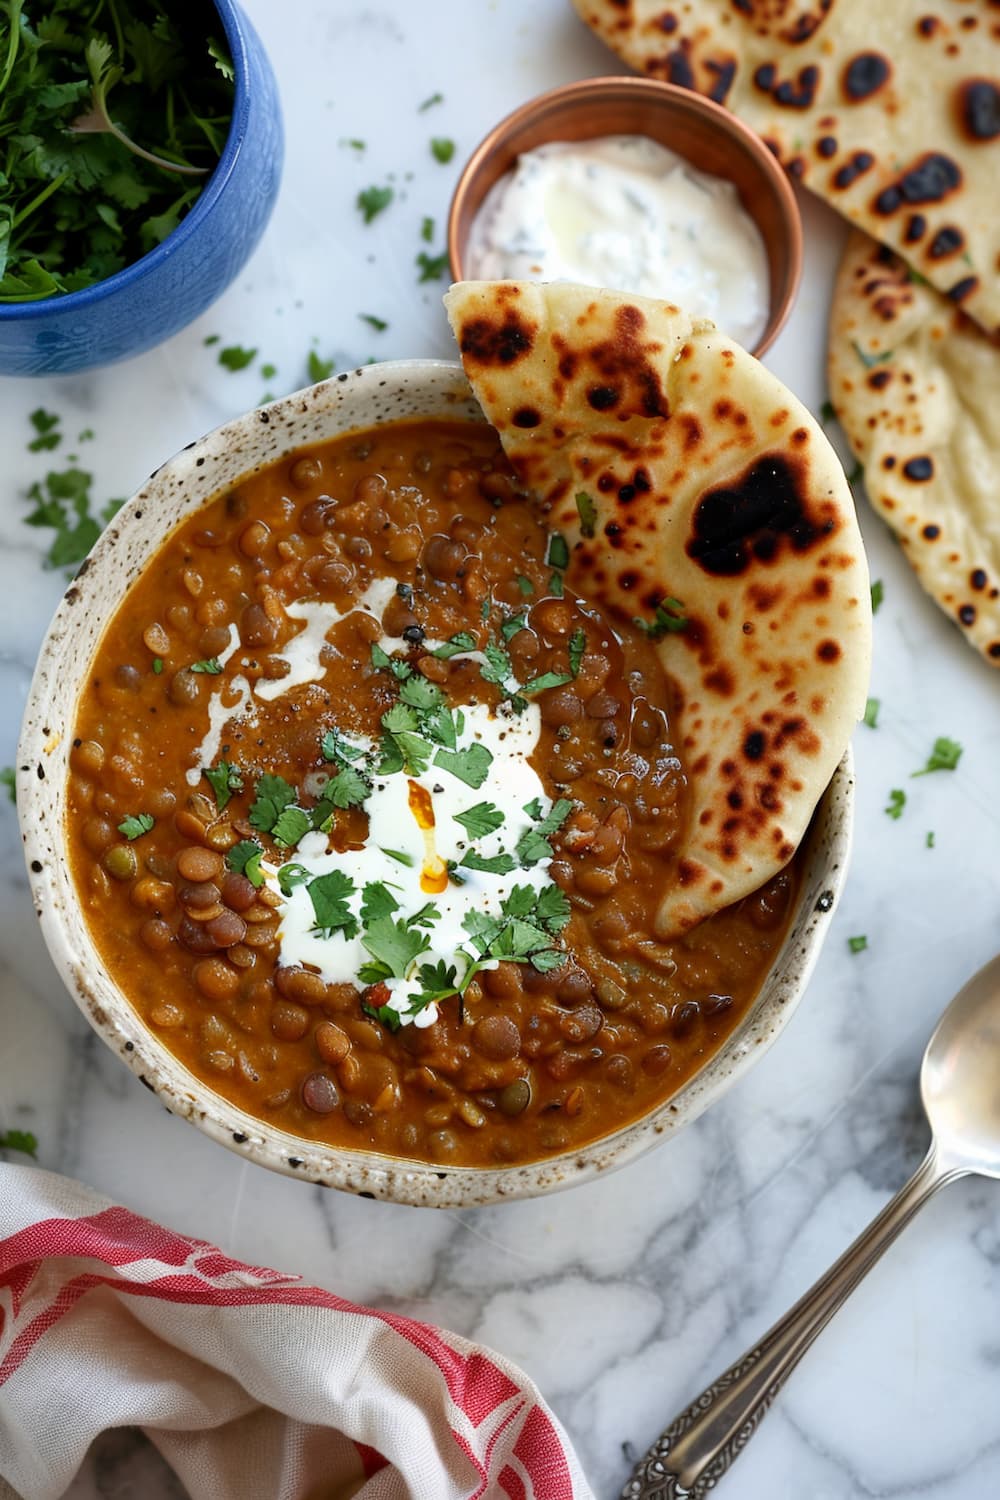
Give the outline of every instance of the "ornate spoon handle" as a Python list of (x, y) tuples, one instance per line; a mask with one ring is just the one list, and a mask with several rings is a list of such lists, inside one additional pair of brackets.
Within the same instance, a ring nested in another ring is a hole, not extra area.
[(942, 1184), (964, 1174), (964, 1170), (943, 1164), (934, 1145), (915, 1174), (832, 1267), (764, 1337), (761, 1342), (722, 1374), (673, 1422), (641, 1460), (621, 1493), (621, 1500), (698, 1500), (714, 1487), (750, 1439), (785, 1380), (836, 1311), (923, 1204)]

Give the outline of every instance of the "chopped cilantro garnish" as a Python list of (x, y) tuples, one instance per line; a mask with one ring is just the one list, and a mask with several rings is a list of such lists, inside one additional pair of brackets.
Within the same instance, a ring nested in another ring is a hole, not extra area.
[(16, 804), (16, 775), (14, 767), (8, 766), (0, 769), (0, 785), (6, 786), (10, 802)]
[(580, 521), (580, 529), (582, 537), (590, 539), (594, 537), (595, 533), (597, 515), (596, 506), (591, 496), (587, 492), (581, 491), (575, 495), (575, 501)]
[(455, 154), (455, 142), (449, 138), (435, 137), (430, 140), (430, 150), (435, 159), (442, 164), (449, 164)]
[(935, 848), (935, 833), (932, 831), (927, 831), (925, 843), (927, 848)]
[(568, 648), (570, 671), (573, 678), (578, 675), (583, 656), (586, 648), (586, 635), (583, 629), (579, 627), (571, 635)]
[(901, 816), (906, 802), (906, 797), (905, 792), (901, 789), (892, 789), (889, 794), (889, 803), (884, 810), (886, 814), (897, 821)]
[(224, 347), (218, 354), (218, 363), (232, 372), (237, 372), (249, 366), (256, 357), (258, 352), (256, 348), (248, 349), (238, 345)]
[(154, 816), (144, 812), (135, 815), (127, 815), (118, 826), (118, 830), (129, 841), (135, 840), (151, 831), (155, 824)]
[(389, 654), (376, 642), (371, 644), (371, 661), (376, 670), (389, 670), (398, 680), (405, 680), (413, 675), (413, 670), (407, 661)]
[(474, 789), (478, 789), (486, 779), (493, 759), (492, 753), (484, 746), (478, 742), (460, 751), (454, 751), (442, 748), (438, 750), (434, 758), (434, 764), (449, 772)]
[(677, 598), (667, 597), (656, 605), (653, 622), (647, 621), (639, 617), (634, 617), (634, 623), (647, 637), (653, 640), (659, 639), (668, 634), (681, 632), (687, 628), (688, 620), (682, 613), (684, 606)]
[(556, 597), (564, 597), (564, 584), (562, 574), (558, 572), (554, 572), (551, 577), (549, 583), (549, 589), (551, 594)]
[(557, 687), (562, 686), (572, 681), (574, 677), (569, 673), (560, 673), (548, 671), (526, 682), (521, 689), (521, 693), (528, 696)]
[(334, 808), (345, 809), (363, 805), (371, 793), (371, 785), (358, 770), (352, 767), (342, 767), (327, 785), (324, 791), (324, 801), (329, 801)]
[(506, 650), (495, 642), (488, 642), (484, 648), (485, 661), (480, 667), (480, 673), (484, 681), (502, 687), (508, 679), (513, 677), (513, 669), (510, 657)]
[(864, 468), (860, 461), (856, 461), (851, 470), (846, 476), (848, 483), (852, 486), (864, 481)]
[(871, 601), (873, 614), (877, 612), (883, 601), (884, 597), (884, 586), (882, 580), (875, 580), (871, 585)]
[(504, 815), (491, 801), (483, 801), (463, 812), (453, 814), (454, 821), (459, 823), (473, 839), (484, 837), (500, 828), (504, 821)]
[(381, 742), (381, 753), (378, 769), (381, 774), (391, 774), (404, 769), (407, 775), (419, 776), (426, 770), (431, 758), (432, 746), (418, 731), (419, 721), (415, 712), (405, 704), (397, 704), (382, 716), (383, 735)]
[(244, 875), (254, 887), (259, 889), (265, 881), (260, 866), (264, 851), (259, 842), (250, 838), (241, 841), (228, 851), (225, 857), (227, 866), (235, 873)]
[(190, 665), (190, 670), (194, 673), (208, 675), (219, 675), (223, 670), (222, 666), (216, 657), (211, 658), (197, 661)]
[(387, 856), (404, 866), (411, 868), (415, 865), (414, 857), (404, 851), (382, 847), (382, 852)]
[(545, 564), (553, 568), (564, 569), (569, 565), (569, 549), (565, 538), (559, 533), (551, 533), (549, 538)]
[(314, 927), (323, 937), (330, 937), (335, 932), (342, 932), (348, 940), (356, 936), (359, 929), (358, 922), (347, 906), (347, 899), (356, 889), (355, 882), (341, 870), (335, 869), (326, 874), (313, 878), (305, 887), (313, 907), (315, 916)]
[(366, 926), (378, 918), (392, 915), (399, 908), (399, 902), (383, 882), (367, 882), (363, 888), (363, 900), (361, 908), (361, 922)]
[(495, 874), (509, 874), (517, 868), (517, 862), (510, 854), (503, 852), (493, 856), (482, 856), (474, 850), (468, 850), (459, 863), (463, 867), (474, 870)]
[(867, 936), (863, 935), (849, 937), (847, 941), (850, 952), (854, 954), (864, 951), (868, 945)]
[(202, 768), (202, 773), (213, 789), (219, 812), (223, 811), (229, 802), (233, 793), (242, 791), (244, 787), (242, 773), (238, 767), (223, 760), (214, 768)]
[(392, 1033), (399, 1031), (401, 1024), (398, 1012), (390, 1005), (374, 1006), (362, 1000), (361, 1009), (363, 1013), (383, 1025)]
[(470, 632), (464, 631), (451, 636), (448, 640), (432, 650), (431, 655), (440, 659), (449, 659), (456, 655), (476, 650), (476, 639)]
[(305, 834), (311, 830), (313, 825), (310, 814), (297, 806), (289, 805), (281, 810), (270, 832), (275, 843), (284, 848), (294, 848)]
[(407, 922), (387, 915), (374, 919), (364, 930), (361, 941), (374, 961), (360, 966), (359, 977), (364, 984), (373, 984), (392, 977), (403, 978), (414, 959), (430, 947), (430, 936)]
[(418, 108), (418, 112), (425, 112), (432, 107), (443, 102), (445, 98), (441, 92), (435, 92), (421, 103)]
[(310, 350), (307, 359), (307, 370), (310, 381), (314, 384), (319, 383), (329, 378), (336, 369), (334, 360), (321, 358), (315, 350)]
[(39, 407), (29, 415), (29, 419), (36, 432), (35, 438), (28, 443), (28, 450), (34, 452), (49, 451), (57, 447), (62, 439), (62, 434), (56, 430), (62, 420), (58, 414), (45, 412), (44, 408)]
[(259, 778), (255, 791), (255, 799), (249, 810), (248, 817), (251, 827), (269, 833), (274, 827), (282, 811), (295, 801), (296, 791), (283, 777), (265, 772)]
[(320, 745), (321, 754), (326, 761), (336, 763), (345, 766), (358, 759), (365, 753), (363, 747), (353, 745), (344, 739), (338, 729), (334, 727), (324, 733)]
[(892, 360), (895, 350), (889, 350), (874, 354), (868, 354), (862, 350), (857, 342), (853, 341), (852, 346), (857, 356), (867, 370), (880, 363)]
[(418, 283), (423, 283), (441, 279), (448, 269), (449, 259), (447, 251), (435, 256), (428, 255), (426, 251), (420, 251), (415, 259), (421, 274), (418, 278)]
[(534, 594), (534, 585), (530, 579), (524, 575), (518, 574), (516, 577), (516, 582), (520, 592), (525, 596), (530, 596)]
[(824, 426), (836, 418), (835, 408), (830, 400), (826, 398), (823, 402), (820, 409), (820, 421)]
[(155, 676), (156, 675), (161, 675), (164, 668), (164, 660), (160, 657), (153, 657), (151, 664), (151, 668)]
[(522, 630), (527, 628), (527, 617), (523, 614), (518, 614), (503, 621), (500, 626), (500, 633), (505, 642), (509, 642), (512, 638)]
[(387, 321), (375, 315), (364, 313), (358, 315), (360, 320), (368, 324), (374, 330), (378, 332), (385, 331), (389, 326)]
[(15, 1129), (11, 1129), (0, 1134), (0, 1150), (13, 1150), (32, 1157), (36, 1156), (38, 1144), (37, 1138), (32, 1132)]
[(355, 204), (362, 214), (365, 224), (369, 224), (383, 211), (387, 208), (394, 198), (394, 189), (390, 186), (372, 186), (359, 192)]
[(869, 727), (873, 728), (877, 727), (878, 716), (880, 708), (880, 700), (875, 698), (868, 698), (863, 717), (863, 722)]
[(295, 887), (307, 883), (311, 876), (311, 871), (304, 865), (294, 862), (288, 862), (280, 867), (278, 871), (278, 883), (281, 891), (287, 898)]
[(341, 138), (339, 144), (350, 148), (358, 152), (363, 152), (366, 148), (366, 141), (360, 138)]
[(515, 846), (515, 852), (523, 867), (530, 868), (543, 860), (552, 858), (553, 853), (549, 839), (562, 825), (572, 809), (572, 801), (562, 798), (556, 801), (547, 816), (540, 817), (541, 807), (538, 799), (533, 799), (524, 809), (528, 816), (538, 820), (535, 827), (524, 832)]
[(959, 743), (945, 737), (940, 737), (935, 740), (932, 751), (925, 765), (922, 769), (911, 774), (915, 777), (924, 775), (941, 770), (955, 771), (964, 749)]

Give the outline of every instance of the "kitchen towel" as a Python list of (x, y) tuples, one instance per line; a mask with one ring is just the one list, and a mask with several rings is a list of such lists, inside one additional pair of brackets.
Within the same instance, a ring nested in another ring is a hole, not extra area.
[(0, 1496), (60, 1500), (96, 1436), (109, 1427), (138, 1426), (156, 1446), (195, 1500), (516, 1500), (593, 1500), (575, 1455), (532, 1383), (509, 1360), (456, 1336), (402, 1316), (361, 1307), (289, 1275), (237, 1262), (209, 1244), (157, 1225), (67, 1179), (37, 1169), (0, 1164)]

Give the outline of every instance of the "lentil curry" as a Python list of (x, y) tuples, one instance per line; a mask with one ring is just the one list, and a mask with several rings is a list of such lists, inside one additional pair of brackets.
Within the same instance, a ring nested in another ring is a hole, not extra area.
[(265, 1122), (322, 1143), (446, 1165), (489, 1166), (528, 1162), (596, 1140), (646, 1113), (694, 1074), (743, 1018), (780, 946), (796, 890), (795, 865), (672, 943), (659, 940), (654, 921), (689, 815), (689, 789), (670, 734), (670, 687), (653, 640), (663, 622), (605, 617), (564, 583), (567, 549), (517, 483), (491, 427), (425, 420), (391, 424), (295, 453), (216, 498), (177, 528), (123, 600), (101, 641), (80, 703), (71, 760), (66, 839), (90, 932), (109, 972), (162, 1043), (216, 1092)]

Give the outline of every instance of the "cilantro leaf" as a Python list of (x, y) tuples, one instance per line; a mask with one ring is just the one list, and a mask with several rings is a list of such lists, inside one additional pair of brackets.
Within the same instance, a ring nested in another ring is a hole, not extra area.
[(399, 908), (399, 902), (383, 882), (367, 882), (363, 888), (363, 901), (360, 912), (362, 924), (368, 926), (378, 918), (390, 916)]
[(835, 408), (829, 399), (825, 399), (821, 405), (819, 416), (821, 424), (825, 426), (836, 418)]
[(425, 112), (432, 107), (443, 102), (445, 96), (440, 92), (435, 92), (421, 103), (418, 107), (418, 112)]
[(364, 747), (353, 745), (343, 737), (338, 729), (334, 727), (324, 733), (320, 745), (320, 753), (326, 761), (345, 767), (365, 754)]
[(888, 350), (873, 354), (866, 353), (855, 340), (852, 345), (857, 356), (866, 369), (870, 369), (879, 363), (890, 361), (894, 355), (894, 350)]
[(31, 1132), (14, 1129), (10, 1129), (0, 1135), (0, 1150), (13, 1150), (29, 1156), (35, 1157), (37, 1153), (38, 1142), (36, 1136)]
[(527, 628), (527, 616), (522, 613), (511, 617), (501, 622), (500, 633), (505, 642), (509, 643), (514, 636)]
[(422, 220), (420, 236), (424, 243), (429, 243), (433, 242), (435, 231), (435, 221), (433, 217), (428, 216), (424, 216)]
[(548, 671), (530, 680), (521, 687), (521, 693), (528, 696), (557, 687), (562, 686), (572, 681), (574, 677), (569, 673), (561, 673)]
[(255, 840), (245, 838), (228, 851), (225, 857), (228, 868), (235, 873), (244, 875), (255, 888), (259, 889), (265, 881), (260, 867), (264, 851), (262, 845)]
[(849, 937), (847, 941), (849, 949), (852, 954), (856, 954), (867, 949), (868, 945), (868, 941), (867, 936), (863, 935)]
[(871, 601), (873, 614), (877, 612), (884, 599), (884, 586), (882, 580), (875, 580), (871, 585)]
[(218, 356), (218, 363), (233, 373), (247, 368), (254, 360), (258, 352), (257, 348), (248, 349), (238, 345), (228, 346), (220, 350)]
[(413, 675), (413, 670), (407, 661), (389, 654), (376, 642), (371, 645), (370, 653), (373, 666), (378, 670), (388, 670), (398, 679), (404, 681)]
[(447, 251), (443, 252), (437, 256), (431, 256), (421, 250), (416, 257), (416, 263), (421, 272), (417, 282), (421, 283), (441, 279), (449, 268), (449, 259)]
[(209, 768), (203, 767), (201, 772), (212, 787), (218, 809), (221, 813), (228, 804), (234, 792), (241, 792), (244, 788), (243, 776), (239, 768), (222, 759), (216, 767)]
[(480, 673), (484, 681), (503, 687), (506, 681), (514, 675), (510, 656), (505, 649), (493, 641), (486, 643), (484, 650), (485, 661), (480, 667)]
[(196, 674), (215, 675), (219, 675), (223, 670), (222, 666), (216, 657), (197, 661), (190, 665), (190, 671)]
[(564, 570), (569, 564), (569, 549), (565, 538), (559, 533), (550, 533), (546, 557), (546, 562), (548, 566)]
[(478, 742), (459, 752), (441, 748), (434, 757), (434, 764), (449, 772), (474, 789), (478, 789), (486, 779), (493, 760), (492, 753), (484, 746)]
[(463, 827), (471, 839), (481, 838), (499, 829), (504, 821), (504, 815), (492, 802), (483, 801), (463, 812), (453, 814), (453, 819)]
[(534, 585), (531, 579), (522, 574), (517, 574), (515, 580), (520, 592), (527, 597), (535, 594)]
[(889, 803), (884, 810), (886, 814), (896, 821), (901, 817), (906, 801), (906, 795), (902, 789), (892, 789), (889, 794)]
[(913, 778), (941, 770), (955, 771), (963, 752), (963, 747), (957, 742), (945, 737), (938, 737), (935, 741), (932, 751), (925, 765), (922, 769), (912, 773)]
[[(530, 868), (543, 860), (553, 858), (553, 852), (549, 839), (563, 824), (572, 809), (572, 801), (561, 797), (553, 806), (549, 813), (539, 820), (535, 827), (524, 832), (515, 846), (515, 852), (523, 867)], [(540, 811), (538, 799), (534, 799), (523, 809), (531, 816), (537, 818)]]
[(575, 495), (575, 502), (579, 517), (581, 535), (588, 539), (593, 538), (595, 534), (597, 515), (595, 502), (588, 493), (581, 491)]
[(683, 632), (687, 627), (688, 619), (683, 614), (684, 605), (677, 598), (667, 597), (656, 605), (653, 622), (647, 621), (639, 617), (634, 617), (634, 623), (649, 639), (656, 640), (667, 634)]
[(863, 717), (863, 722), (869, 727), (873, 729), (877, 727), (878, 716), (880, 708), (880, 700), (875, 698), (868, 698)]
[(430, 760), (433, 746), (419, 732), (419, 721), (415, 710), (405, 704), (397, 703), (382, 716), (383, 733), (379, 769), (381, 774), (391, 774), (404, 769), (407, 775), (419, 776), (426, 770)]
[(568, 923), (571, 913), (569, 900), (564, 891), (554, 883), (545, 887), (539, 892), (535, 910), (535, 916), (540, 925), (553, 935), (558, 934)]
[(371, 794), (371, 785), (354, 767), (343, 767), (327, 785), (324, 791), (324, 800), (329, 801), (335, 808), (346, 809), (362, 805)]
[(432, 650), (431, 655), (437, 658), (446, 660), (458, 654), (474, 651), (478, 648), (475, 637), (469, 631), (463, 631), (451, 636), (448, 640)]
[(347, 900), (356, 890), (355, 882), (339, 868), (314, 878), (305, 887), (312, 904), (315, 916), (314, 927), (323, 937), (330, 937), (335, 932), (342, 932), (347, 940), (357, 936), (359, 924), (347, 905)]
[(568, 650), (570, 671), (573, 678), (578, 676), (582, 660), (585, 653), (587, 641), (586, 634), (582, 628), (578, 627), (571, 635), (568, 646)]
[[(371, 983), (385, 977), (405, 978), (407, 970), (415, 959), (431, 945), (428, 933), (413, 928), (404, 921), (383, 915), (368, 924), (360, 941), (376, 962), (375, 966), (363, 965), (358, 974), (363, 983)], [(373, 978), (369, 978), (377, 965), (381, 971)], [(383, 971), (388, 970), (388, 977)]]
[(387, 856), (404, 866), (410, 868), (414, 867), (415, 861), (413, 857), (404, 851), (382, 847), (382, 852)]
[(361, 1008), (363, 1013), (383, 1025), (392, 1033), (399, 1032), (401, 1025), (400, 1017), (396, 1009), (389, 1005), (373, 1006), (366, 1001), (362, 1001)]
[(297, 806), (290, 805), (283, 808), (275, 821), (271, 830), (271, 835), (275, 843), (284, 848), (294, 848), (300, 840), (313, 826), (310, 814)]
[(431, 153), (440, 164), (449, 164), (453, 157), (455, 152), (455, 142), (449, 138), (435, 137), (430, 140)]
[(385, 320), (375, 315), (364, 313), (358, 315), (360, 320), (368, 324), (374, 331), (379, 332), (385, 331), (389, 326)]
[(10, 802), (16, 805), (16, 773), (14, 767), (7, 766), (0, 769), (0, 785), (6, 786)]
[[(43, 408), (39, 407), (28, 416), (37, 436), (27, 444), (29, 451), (35, 452), (52, 450), (58, 446), (62, 439), (62, 434), (57, 430), (61, 421), (59, 414), (46, 412)], [(0, 224), (0, 233), (2, 233), (3, 224)]]
[(135, 840), (151, 831), (155, 824), (155, 818), (147, 813), (141, 812), (136, 815), (127, 815), (118, 826), (118, 830), (130, 842)]
[(564, 583), (562, 575), (558, 572), (554, 572), (549, 581), (549, 590), (552, 596), (560, 598), (564, 596)]
[(493, 856), (486, 857), (481, 855), (474, 850), (468, 850), (460, 861), (461, 867), (494, 874), (509, 874), (517, 868), (517, 862), (510, 854), (503, 852)]
[(369, 224), (390, 205), (394, 197), (394, 189), (390, 186), (377, 187), (372, 186), (361, 191), (357, 196), (356, 205), (362, 214), (365, 225)]
[(296, 791), (283, 777), (265, 772), (259, 778), (255, 791), (255, 799), (249, 810), (248, 821), (253, 828), (269, 833), (274, 827), (282, 811), (295, 801)]
[(335, 372), (335, 362), (331, 359), (323, 359), (314, 350), (310, 350), (307, 359), (307, 371), (311, 383), (316, 384), (328, 379)]

